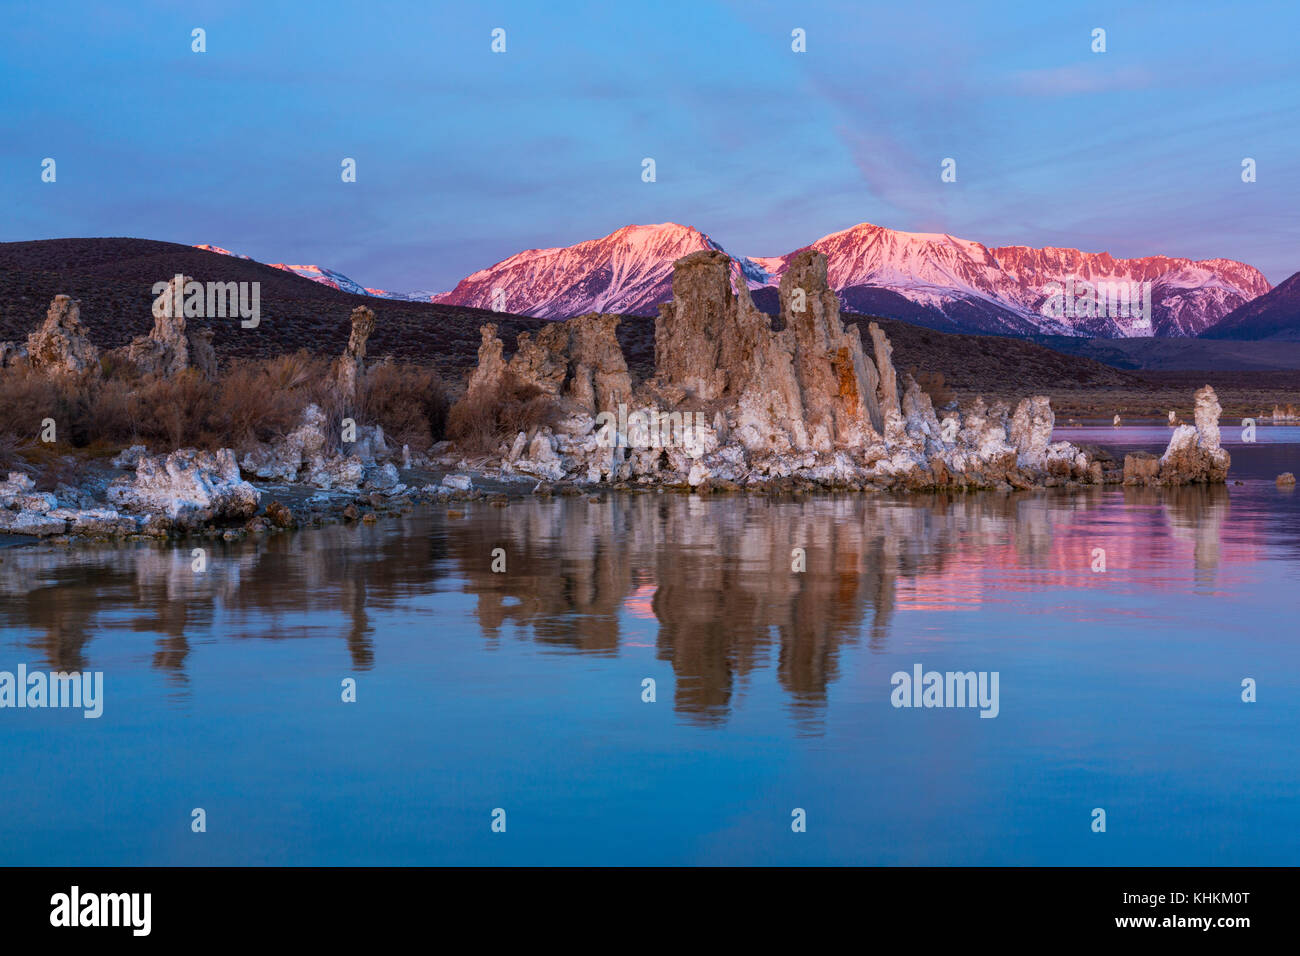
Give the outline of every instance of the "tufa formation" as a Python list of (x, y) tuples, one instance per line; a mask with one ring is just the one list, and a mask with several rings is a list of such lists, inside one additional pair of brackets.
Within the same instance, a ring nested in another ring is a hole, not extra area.
[(838, 298), (828, 284), (825, 255), (806, 249), (794, 257), (780, 284), (778, 325), (755, 307), (740, 272), (723, 252), (703, 249), (674, 263), (672, 300), (660, 306), (656, 327), (654, 376), (634, 391), (615, 333), (619, 317), (594, 313), (547, 326), (535, 335), (520, 334), (516, 352), (507, 362), (495, 325), (483, 325), (478, 366), (469, 378), (469, 393), (495, 388), (509, 372), (517, 382), (554, 397), (563, 412), (558, 425), (520, 433), (480, 466), (555, 480), (710, 487), (758, 487), (788, 478), (823, 487), (924, 489), (1007, 488), (1103, 483), (1180, 484), (1223, 481), (1230, 461), (1217, 436), (1220, 405), (1209, 385), (1197, 392), (1196, 426), (1178, 426), (1162, 459), (1130, 455), (1121, 469), (1066, 442), (1052, 442), (1055, 419), (1048, 396), (1028, 396), (1014, 407), (981, 399), (936, 411), (928, 394), (909, 375), (900, 383), (888, 338), (875, 322), (868, 325), (872, 354), (866, 351), (856, 326), (842, 322)]

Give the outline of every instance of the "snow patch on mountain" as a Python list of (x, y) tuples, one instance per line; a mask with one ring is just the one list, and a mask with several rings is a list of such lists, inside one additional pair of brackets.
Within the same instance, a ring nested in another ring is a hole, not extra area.
[[(404, 299), (404, 295), (364, 287), (344, 274), (318, 265), (308, 264), (265, 263), (270, 266), (348, 293), (395, 299)], [(195, 248), (237, 258), (253, 261), (249, 256), (236, 253), (218, 246), (207, 244), (197, 244)]]

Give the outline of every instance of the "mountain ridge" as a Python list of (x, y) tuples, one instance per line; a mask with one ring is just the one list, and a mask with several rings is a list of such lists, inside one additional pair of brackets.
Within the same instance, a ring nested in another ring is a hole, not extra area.
[(1247, 340), (1300, 341), (1300, 272), (1297, 272), (1266, 293), (1236, 308), (1201, 333), (1200, 337), (1209, 340)]
[[(553, 320), (593, 311), (652, 316), (671, 295), (672, 262), (692, 252), (713, 248), (731, 255), (760, 308), (772, 309), (781, 277), (793, 255), (809, 247), (827, 255), (829, 281), (846, 309), (895, 318), (943, 331), (1012, 335), (1064, 335), (1103, 338), (1198, 336), (1228, 315), (1271, 290), (1267, 278), (1248, 264), (1221, 257), (1198, 260), (1163, 255), (1123, 258), (1066, 247), (991, 246), (943, 233), (905, 232), (863, 222), (779, 256), (748, 257), (732, 254), (696, 227), (668, 222), (625, 225), (604, 236), (565, 246), (525, 249), (467, 276), (448, 292), (402, 294), (364, 287), (340, 273), (316, 265), (272, 265), (335, 288), (388, 298), (503, 311)], [(200, 246), (211, 251), (227, 253), (218, 246)]]

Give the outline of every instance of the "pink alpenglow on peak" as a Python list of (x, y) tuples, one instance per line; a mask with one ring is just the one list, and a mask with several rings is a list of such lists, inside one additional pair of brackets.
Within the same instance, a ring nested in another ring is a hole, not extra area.
[[(1125, 259), (1080, 250), (1015, 246), (996, 248), (946, 234), (896, 231), (867, 222), (817, 239), (807, 247), (827, 255), (829, 283), (847, 310), (902, 319), (945, 330), (1021, 334), (1054, 334), (1105, 337), (1196, 335), (1237, 307), (1267, 292), (1271, 286), (1252, 266), (1221, 257), (1200, 261), (1162, 256)], [(671, 297), (671, 266), (675, 257), (720, 246), (694, 228), (666, 222), (650, 226), (627, 226), (601, 238), (566, 247), (524, 251), (471, 275), (435, 301), (554, 318), (596, 311), (649, 315)], [(736, 259), (758, 304), (772, 311), (781, 277), (799, 249), (785, 255)], [(1151, 301), (1149, 316), (1106, 309), (1107, 293), (1116, 289), (1137, 302)], [(1091, 289), (1099, 304), (1055, 314), (1049, 306), (1061, 288), (1070, 289), (1069, 303), (1086, 302)]]
[(251, 261), (251, 257), (235, 253), (222, 247), (208, 244), (197, 244), (195, 248), (223, 255), (244, 259)]
[(339, 290), (355, 294), (365, 295), (369, 294), (365, 288), (344, 274), (312, 264), (303, 264), (299, 265), (282, 263), (269, 263), (272, 267), (286, 271)]
[[(388, 299), (410, 301), (434, 301), (438, 293), (428, 292), (399, 293), (377, 288), (364, 287), (343, 273), (313, 264), (294, 265), (282, 263), (263, 263), (269, 266), (348, 293)], [(202, 250), (246, 260), (253, 261), (250, 256), (238, 254), (219, 246), (207, 244), (200, 244), (193, 247)]]
[[(341, 291), (361, 295), (377, 295), (342, 273), (312, 264), (290, 264), (280, 262), (265, 264)], [(222, 247), (208, 244), (198, 244), (195, 248), (219, 254), (252, 261), (251, 257), (232, 252)]]
[[(644, 315), (655, 315), (658, 304), (672, 298), (671, 285), (673, 262), (691, 253), (708, 249), (724, 251), (709, 237), (695, 228), (672, 223), (629, 225), (598, 239), (581, 242), (573, 246), (526, 250), (465, 278), (451, 291), (433, 298), (437, 302), (547, 318), (561, 318), (593, 312), (613, 312)], [(748, 260), (739, 260), (748, 280), (766, 280), (768, 275)]]
[[(775, 313), (780, 282), (794, 257), (808, 248), (826, 255), (828, 282), (845, 311), (895, 318), (941, 330), (1020, 335), (1048, 334), (1108, 338), (1199, 335), (1231, 312), (1271, 291), (1267, 279), (1252, 266), (1226, 258), (1195, 260), (1158, 255), (1126, 259), (1069, 248), (995, 247), (941, 233), (905, 232), (861, 222), (784, 255), (752, 258), (733, 256), (733, 286), (742, 274), (758, 308)], [(399, 300), (432, 302), (555, 319), (595, 312), (653, 316), (661, 303), (671, 301), (673, 263), (702, 250), (727, 251), (695, 227), (669, 223), (625, 226), (603, 237), (567, 246), (524, 250), (464, 278), (449, 292), (396, 293), (362, 286), (341, 273), (320, 266), (277, 263), (273, 266), (346, 292)], [(234, 255), (218, 246), (199, 246), (212, 252)]]

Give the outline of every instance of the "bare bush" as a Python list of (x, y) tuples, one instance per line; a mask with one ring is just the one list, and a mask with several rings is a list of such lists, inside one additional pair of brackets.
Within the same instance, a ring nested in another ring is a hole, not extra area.
[(114, 446), (141, 443), (156, 449), (232, 447), (238, 451), (256, 442), (273, 442), (297, 427), (308, 404), (320, 405), (335, 435), (344, 415), (355, 416), (360, 423), (378, 423), (399, 442), (423, 451), (445, 434), (448, 399), (438, 371), (424, 366), (383, 364), (370, 369), (356, 409), (347, 408), (330, 384), (330, 360), (302, 351), (261, 360), (235, 360), (213, 382), (192, 368), (168, 378), (142, 376), (128, 363), (103, 363), (99, 375), (50, 377), (32, 370), (24, 363), (0, 370), (0, 435), (6, 461), (48, 462), (50, 447), (40, 440), (44, 419), (55, 419), (59, 449), (64, 453), (79, 452), (93, 445)]
[(370, 369), (366, 375), (360, 395), (360, 414), (366, 421), (381, 425), (385, 433), (399, 445), (407, 444), (415, 451), (425, 451), (445, 434), (448, 412), (448, 400), (441, 377), (435, 369), (420, 366), (385, 363)]
[(558, 421), (560, 410), (555, 398), (533, 385), (520, 383), (508, 368), (496, 387), (468, 394), (450, 408), (447, 421), (447, 434), (464, 453), (491, 454), (504, 442), (512, 441), (519, 432), (528, 432), (542, 426), (553, 426)]

